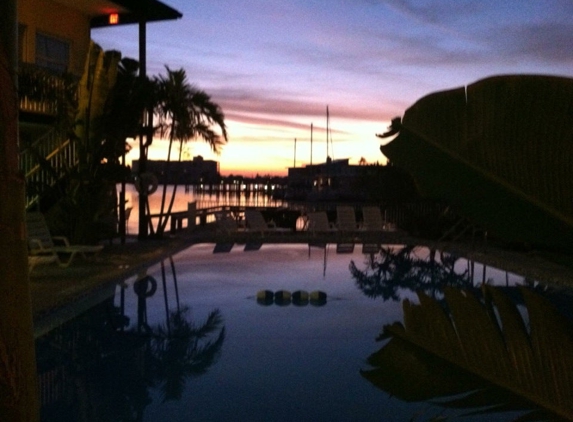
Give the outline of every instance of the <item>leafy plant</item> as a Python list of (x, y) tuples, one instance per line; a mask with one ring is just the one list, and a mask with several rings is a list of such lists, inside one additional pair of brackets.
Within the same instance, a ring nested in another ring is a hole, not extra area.
[(381, 152), (395, 164), (411, 172), (422, 196), (442, 200), (452, 206), (456, 213), (469, 219), (505, 241), (539, 246), (571, 252), (573, 241), (573, 178), (571, 174), (571, 138), (573, 131), (571, 112), (573, 108), (573, 78), (537, 75), (501, 75), (487, 78), (466, 86), (427, 95), (406, 110), (402, 120), (394, 118), (391, 131), (381, 137), (400, 132), (395, 139), (381, 147)]
[(390, 339), (387, 344), (368, 358), (368, 363), (374, 368), (360, 371), (364, 377), (379, 388), (406, 401), (431, 401), (444, 407), (469, 410), (467, 414), (518, 410), (527, 412), (519, 420), (573, 420), (573, 339), (571, 322), (558, 312), (547, 299), (525, 287), (520, 288), (529, 319), (524, 319), (515, 304), (496, 287), (484, 285), (482, 301), (468, 291), (451, 288), (444, 289), (446, 307), (421, 292), (418, 296), (421, 303), (414, 304), (408, 300), (403, 301), (404, 322), (385, 326), (379, 339)]
[(53, 198), (54, 206), (49, 210), (48, 215), (53, 231), (66, 235), (75, 242), (87, 243), (99, 240), (103, 234), (110, 234), (114, 231), (116, 199), (115, 185), (129, 177), (130, 172), (120, 159), (128, 151), (127, 138), (140, 134), (143, 111), (153, 101), (154, 91), (150, 81), (141, 79), (138, 74), (139, 66), (136, 60), (121, 57), (120, 53), (113, 51), (105, 52), (97, 45), (92, 43), (84, 72), (79, 84), (79, 102), (76, 109), (76, 118), (73, 124), (69, 123), (70, 136), (77, 153), (77, 166), (60, 165), (56, 169), (39, 153), (36, 160), (44, 170), (58, 180)]
[[(119, 167), (112, 168), (113, 159), (104, 154), (107, 136), (102, 125), (102, 117), (105, 111), (107, 98), (115, 85), (120, 54), (115, 51), (104, 52), (97, 44), (91, 43), (84, 72), (78, 87), (78, 103), (76, 120), (70, 135), (75, 147), (77, 162), (75, 166), (62, 166), (52, 171), (63, 175), (57, 185), (57, 195), (54, 206), (48, 212), (50, 224), (55, 231), (67, 235), (73, 242), (92, 243), (100, 239), (102, 228), (99, 223), (112, 213), (114, 208), (114, 185), (122, 171)], [(46, 160), (39, 160), (45, 166), (51, 166)]]

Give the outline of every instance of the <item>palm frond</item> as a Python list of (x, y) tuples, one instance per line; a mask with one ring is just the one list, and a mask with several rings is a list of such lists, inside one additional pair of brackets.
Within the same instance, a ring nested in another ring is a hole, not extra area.
[[(157, 325), (153, 330), (151, 336), (151, 360), (154, 368), (153, 372), (162, 392), (163, 401), (180, 399), (185, 388), (186, 380), (190, 377), (200, 375), (206, 372), (215, 362), (220, 353), (225, 336), (225, 330), (222, 326), (223, 319), (219, 310), (210, 312), (205, 322), (198, 327), (188, 318), (189, 307), (183, 307), (178, 311), (169, 314), (169, 330), (166, 324)], [(219, 330), (216, 340), (206, 342), (205, 337)]]
[(408, 170), (413, 176), (422, 195), (446, 201), (462, 215), (507, 241), (522, 242), (570, 251), (573, 244), (573, 178), (571, 174), (573, 123), (571, 116), (573, 108), (573, 78), (537, 75), (503, 75), (483, 79), (467, 86), (430, 94), (420, 99), (406, 111), (399, 127), (400, 134), (388, 144), (381, 146), (382, 152), (396, 165)]
[(198, 346), (187, 368), (187, 373), (190, 375), (200, 375), (206, 372), (216, 361), (220, 355), (225, 336), (225, 328), (223, 327), (220, 331), (218, 336), (215, 341), (211, 342), (212, 341), (207, 342), (203, 345)]
[(573, 333), (571, 323), (558, 312), (547, 299), (525, 287), (520, 289), (528, 312), (530, 330), (516, 307), (503, 292), (492, 286), (484, 286), (483, 302), (470, 292), (447, 288), (444, 292), (447, 308), (424, 294), (419, 294), (420, 304), (404, 301), (404, 325), (397, 323), (384, 328), (384, 336), (392, 338), (382, 349), (370, 356), (368, 363), (375, 368), (361, 372), (364, 377), (385, 391), (411, 401), (432, 400), (446, 407), (469, 408), (483, 412), (500, 411), (508, 409), (530, 411), (529, 416), (565, 420), (573, 420)]

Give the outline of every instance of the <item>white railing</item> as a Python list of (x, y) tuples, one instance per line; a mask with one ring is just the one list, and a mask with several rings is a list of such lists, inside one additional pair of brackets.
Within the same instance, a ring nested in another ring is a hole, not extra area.
[[(53, 129), (45, 135), (38, 139), (34, 143), (20, 152), (20, 169), (25, 176), (27, 187), (27, 191), (26, 206), (29, 207), (35, 204), (38, 200), (41, 194), (49, 187), (53, 186), (62, 175), (65, 169), (74, 167), (78, 163), (76, 147), (75, 143), (68, 140), (64, 132)], [(39, 163), (45, 159), (45, 167)]]

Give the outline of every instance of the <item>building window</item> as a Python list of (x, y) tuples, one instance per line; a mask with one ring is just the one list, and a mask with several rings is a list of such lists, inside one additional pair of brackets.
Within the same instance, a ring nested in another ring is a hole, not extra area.
[(59, 72), (64, 72), (68, 70), (69, 62), (70, 43), (40, 33), (36, 33), (36, 65)]

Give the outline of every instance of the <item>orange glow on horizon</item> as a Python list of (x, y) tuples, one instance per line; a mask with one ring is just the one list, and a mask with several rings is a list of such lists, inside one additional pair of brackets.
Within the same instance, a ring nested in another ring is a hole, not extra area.
[[(184, 144), (181, 153), (181, 160), (190, 160), (197, 156), (201, 156), (206, 160), (218, 161), (221, 175), (241, 175), (249, 177), (259, 175), (286, 176), (290, 167), (302, 167), (309, 164), (317, 164), (325, 162), (327, 158), (327, 151), (324, 133), (316, 130), (311, 144), (310, 137), (310, 123), (308, 130), (286, 130), (281, 127), (247, 124), (230, 120), (227, 123), (229, 142), (223, 146), (220, 154), (215, 154), (203, 140), (190, 141)], [(357, 165), (363, 157), (367, 164), (385, 164), (387, 160), (380, 151), (380, 139), (374, 135), (388, 124), (361, 120), (341, 120), (336, 122), (338, 131), (332, 135), (332, 145), (328, 154), (335, 159), (349, 159), (351, 165)], [(148, 150), (148, 158), (152, 160), (166, 160), (168, 141), (155, 138)], [(132, 160), (139, 158), (139, 141), (129, 141), (132, 149), (127, 156), (127, 164), (130, 165)], [(171, 160), (178, 160), (180, 152), (177, 141), (172, 147)], [(297, 139), (295, 156), (295, 139)]]
[(119, 23), (119, 17), (118, 13), (111, 13), (109, 16), (109, 24), (111, 25), (115, 25)]

